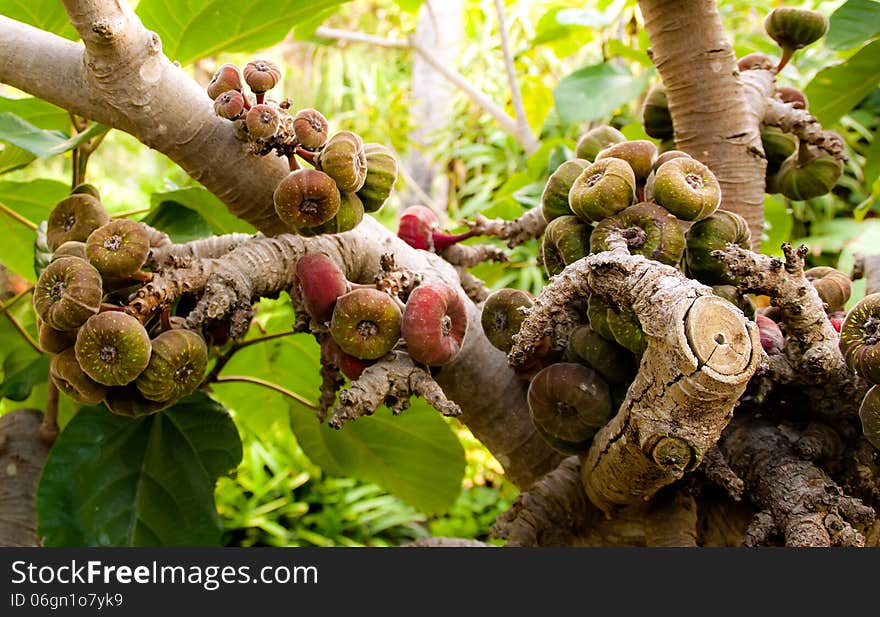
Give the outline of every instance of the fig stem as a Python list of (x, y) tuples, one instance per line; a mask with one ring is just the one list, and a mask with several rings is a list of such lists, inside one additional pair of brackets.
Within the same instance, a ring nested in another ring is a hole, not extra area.
[(301, 168), (293, 153), (287, 155), (288, 164), (290, 171), (295, 171)]
[(38, 436), (46, 443), (50, 445), (54, 442), (59, 433), (59, 427), (57, 422), (59, 401), (59, 391), (53, 380), (49, 378), (48, 383), (46, 404), (42, 420), (37, 429)]
[(298, 155), (311, 165), (316, 166), (316, 153), (308, 150), (299, 145), (295, 149), (296, 154)]
[(778, 64), (773, 71), (778, 74), (789, 62), (792, 58), (796, 50), (786, 47), (782, 47), (782, 54)]

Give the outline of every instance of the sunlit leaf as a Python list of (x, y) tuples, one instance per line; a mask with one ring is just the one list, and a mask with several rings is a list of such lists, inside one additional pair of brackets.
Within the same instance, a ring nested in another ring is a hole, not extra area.
[[(68, 185), (54, 180), (39, 179), (28, 182), (0, 182), (0, 203), (33, 223), (38, 223), (46, 218), (54, 205), (69, 193)], [(33, 266), (34, 243), (36, 236), (35, 232), (0, 210), (0, 261), (16, 273), (32, 282), (37, 281)]]
[(556, 108), (564, 122), (573, 123), (599, 119), (608, 116), (615, 110), (638, 96), (646, 89), (652, 72), (646, 71), (638, 75), (633, 75), (629, 70), (610, 63), (602, 63), (580, 69), (562, 78), (554, 91), (554, 97)]
[(841, 50), (852, 48), (880, 34), (880, 3), (876, 0), (848, 0), (831, 15), (829, 22), (829, 28), (824, 40), (828, 48)]
[(863, 99), (875, 89), (880, 81), (880, 64), (877, 60), (880, 55), (880, 40), (868, 44), (845, 62), (821, 70), (807, 86), (804, 92), (810, 102), (810, 111), (823, 125), (830, 126), (858, 104)]

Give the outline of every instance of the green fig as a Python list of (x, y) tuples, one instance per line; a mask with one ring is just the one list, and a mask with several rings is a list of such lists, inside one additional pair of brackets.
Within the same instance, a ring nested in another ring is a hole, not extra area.
[(682, 157), (670, 160), (659, 167), (656, 172), (653, 189), (653, 199), (681, 220), (696, 221), (711, 215), (719, 206), (721, 201), (721, 189), (717, 179), (710, 169), (699, 161)]
[(595, 253), (613, 249), (613, 239), (622, 237), (626, 241), (629, 253), (641, 255), (668, 265), (677, 265), (681, 259), (685, 246), (685, 237), (680, 222), (670, 213), (662, 207), (649, 202), (643, 202), (629, 207), (621, 212), (600, 222), (593, 231), (590, 241), (590, 252)]
[(570, 209), (584, 222), (593, 222), (600, 221), (630, 206), (635, 201), (636, 178), (632, 168), (626, 161), (614, 158), (603, 158), (583, 170), (572, 185), (569, 194)]
[(559, 217), (572, 214), (568, 200), (571, 187), (577, 178), (590, 163), (583, 159), (573, 159), (562, 163), (549, 178), (542, 194), (541, 202), (542, 212), (547, 223)]

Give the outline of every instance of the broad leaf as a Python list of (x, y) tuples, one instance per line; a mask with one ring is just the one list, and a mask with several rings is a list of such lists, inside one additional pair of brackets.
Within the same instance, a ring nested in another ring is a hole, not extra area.
[(184, 243), (194, 240), (207, 237), (212, 235), (212, 230), (205, 220), (196, 212), (173, 201), (163, 201), (157, 206), (152, 208), (149, 214), (142, 221), (155, 228), (168, 234), (175, 243)]
[(0, 14), (50, 32), (75, 40), (79, 39), (78, 34), (69, 22), (63, 3), (53, 0), (0, 0)]
[(37, 493), (38, 531), (47, 546), (187, 546), (220, 545), (221, 529), (214, 502), (214, 486), (217, 478), (239, 465), (242, 455), (240, 438), (231, 418), (222, 406), (198, 392), (165, 411), (139, 419), (116, 416), (102, 406), (82, 408), (67, 425), (54, 445), (46, 464)]
[[(0, 203), (32, 222), (37, 223), (47, 218), (49, 213), (56, 203), (69, 194), (69, 187), (61, 182), (44, 179), (39, 179), (28, 182), (0, 182)], [(36, 281), (33, 263), (35, 232), (0, 210), (0, 261), (16, 273), (32, 282)]]
[(68, 112), (46, 101), (35, 97), (11, 98), (0, 96), (0, 112), (10, 112), (31, 124), (45, 130), (53, 130), (69, 134), (71, 122)]
[(234, 3), (221, 0), (186, 0), (175, 2), (164, 0), (141, 0), (136, 10), (146, 27), (156, 32), (161, 38), (165, 55), (185, 65), (202, 58), (220, 53), (249, 52), (270, 47), (281, 41), (297, 25), (313, 18), (316, 13), (342, 4), (347, 0), (265, 0)]
[(0, 398), (7, 398), (14, 401), (23, 401), (29, 397), (34, 386), (47, 379), (49, 363), (49, 356), (36, 353), (30, 346), (26, 349), (22, 347), (17, 353), (7, 355), (3, 364), (4, 379), (0, 385)]
[(825, 43), (829, 48), (841, 50), (853, 48), (880, 34), (880, 0), (848, 0), (830, 16), (828, 32), (825, 37)]
[(54, 150), (66, 142), (68, 136), (60, 132), (44, 130), (26, 121), (11, 112), (0, 112), (0, 140), (10, 143), (29, 152), (37, 157), (50, 156)]
[(867, 45), (845, 62), (826, 68), (819, 72), (807, 86), (804, 92), (810, 102), (810, 111), (824, 126), (829, 126), (841, 118), (844, 114), (853, 109), (856, 105), (876, 88), (880, 79), (880, 64), (877, 60), (880, 55), (880, 39)]
[(575, 123), (598, 119), (608, 116), (618, 108), (640, 95), (647, 87), (652, 72), (646, 70), (636, 77), (627, 69), (606, 62), (580, 69), (562, 78), (554, 91), (554, 99), (557, 110), (562, 120), (567, 123)]
[(387, 408), (380, 408), (375, 415), (358, 419), (337, 431), (317, 422), (313, 411), (295, 403), (290, 404), (291, 426), (302, 448), (309, 458), (330, 473), (353, 476), (379, 485), (426, 513), (441, 513), (447, 510), (460, 493), (465, 462), (463, 449), (449, 426), (438, 413), (420, 399), (411, 399), (412, 406), (398, 416), (393, 416)]
[(204, 188), (198, 187), (190, 187), (151, 195), (151, 207), (156, 208), (165, 202), (172, 202), (196, 212), (207, 224), (213, 233), (220, 235), (236, 232), (247, 233), (256, 233), (254, 227), (231, 214), (226, 206), (216, 197)]
[(22, 168), (34, 161), (37, 157), (23, 149), (11, 144), (0, 142), (0, 175)]

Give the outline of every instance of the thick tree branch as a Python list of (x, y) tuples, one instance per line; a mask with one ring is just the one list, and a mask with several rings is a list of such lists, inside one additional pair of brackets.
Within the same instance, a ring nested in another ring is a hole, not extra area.
[(39, 546), (36, 525), (35, 498), (38, 481), (51, 445), (38, 435), (42, 414), (36, 409), (17, 409), (0, 417), (0, 502), (0, 546)]

